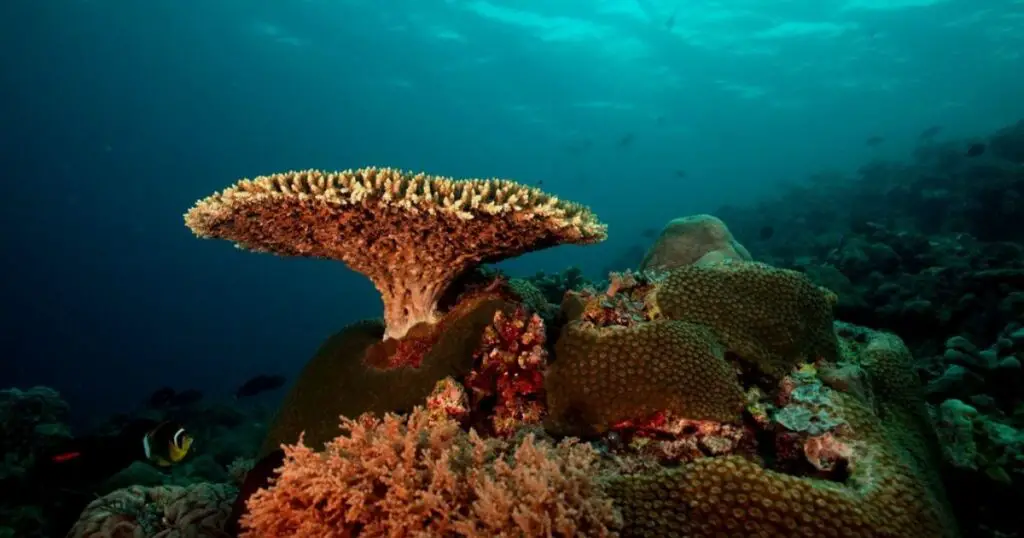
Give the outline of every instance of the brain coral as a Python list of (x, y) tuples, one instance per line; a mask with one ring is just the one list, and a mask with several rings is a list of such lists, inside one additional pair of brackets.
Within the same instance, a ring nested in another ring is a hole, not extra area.
[(659, 321), (628, 327), (617, 326), (598, 328), (584, 322), (573, 322), (567, 325), (556, 345), (556, 361), (549, 367), (546, 382), (553, 428), (571, 431), (580, 424), (602, 432), (619, 422), (640, 418), (666, 410), (684, 418), (725, 422), (737, 422), (743, 407), (743, 394), (732, 367), (723, 357), (724, 349), (705, 327), (677, 321)]
[(735, 240), (725, 223), (712, 215), (703, 214), (674, 219), (665, 226), (655, 243), (648, 251), (639, 267), (640, 271), (651, 270), (668, 270), (685, 265), (726, 260), (748, 261), (752, 259), (746, 248)]
[(587, 208), (508, 180), (460, 180), (375, 168), (337, 172), (303, 171), (277, 174), (244, 181), (198, 202), (185, 216), (186, 223), (199, 237), (229, 239), (242, 248), (281, 255), (338, 259), (369, 278), (382, 295), (387, 338), (400, 338), (417, 323), (432, 324), (439, 320), (438, 303), (452, 282), (473, 266), (564, 243), (594, 243), (606, 238), (606, 228)]
[(178, 538), (182, 537), (201, 538), (221, 538), (225, 536), (223, 529), (231, 511), (231, 505), (237, 492), (233, 487), (222, 484), (198, 483), (186, 487), (174, 486), (159, 486), (150, 488), (138, 486), (118, 490), (93, 501), (86, 507), (79, 520), (68, 534), (68, 538)]
[(836, 392), (834, 398), (860, 443), (858, 457), (850, 463), (849, 476), (840, 482), (786, 475), (738, 457), (706, 458), (676, 468), (624, 474), (613, 482), (610, 490), (625, 519), (625, 536), (684, 536), (690, 538), (725, 536), (752, 537), (810, 537), (845, 536), (903, 538), (956, 537), (956, 525), (949, 516), (942, 489), (936, 478), (937, 462), (927, 423), (919, 422), (919, 384), (915, 381), (896, 390), (885, 391), (886, 384), (913, 379), (904, 346), (894, 336), (871, 332), (866, 346), (845, 342), (843, 360), (861, 365), (878, 384), (876, 408), (852, 394)]
[(705, 325), (711, 328), (728, 350), (749, 363), (755, 364), (766, 374), (781, 376), (799, 362), (822, 358), (834, 360), (838, 354), (832, 324), (832, 304), (826, 294), (801, 273), (754, 262), (725, 262), (716, 264), (683, 266), (670, 271), (653, 292), (652, 301), (665, 318)]

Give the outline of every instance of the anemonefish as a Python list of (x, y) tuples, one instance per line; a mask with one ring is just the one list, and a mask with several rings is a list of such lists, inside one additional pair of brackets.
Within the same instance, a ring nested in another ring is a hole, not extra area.
[(93, 435), (73, 439), (59, 449), (39, 459), (36, 470), (37, 478), (69, 487), (82, 486), (98, 482), (114, 474), (137, 461), (144, 461), (161, 468), (168, 468), (184, 460), (193, 446), (194, 439), (181, 424), (174, 421), (155, 421), (142, 419), (126, 424), (116, 435)]
[(146, 460), (161, 467), (169, 467), (183, 460), (188, 454), (193, 443), (193, 438), (186, 432), (185, 428), (172, 421), (163, 421), (143, 436), (143, 449)]

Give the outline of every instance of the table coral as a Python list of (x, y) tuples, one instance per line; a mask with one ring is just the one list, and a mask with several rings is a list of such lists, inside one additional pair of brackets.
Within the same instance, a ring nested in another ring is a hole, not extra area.
[(186, 225), (199, 237), (228, 239), (245, 249), (282, 255), (338, 259), (370, 279), (382, 295), (387, 338), (399, 339), (418, 323), (435, 324), (439, 318), (438, 303), (453, 281), (472, 267), (560, 244), (583, 244), (603, 241), (607, 229), (586, 207), (556, 198), (536, 188), (505, 180), (459, 180), (422, 174), (412, 174), (386, 168), (365, 168), (340, 172), (298, 171), (248, 179), (198, 202), (185, 216)]

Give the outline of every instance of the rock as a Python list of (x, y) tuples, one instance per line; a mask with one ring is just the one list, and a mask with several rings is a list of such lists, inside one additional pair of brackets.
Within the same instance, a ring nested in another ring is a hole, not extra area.
[(1024, 292), (1016, 291), (1010, 293), (1000, 302), (999, 307), (1000, 311), (1006, 315), (1016, 317), (1018, 317), (1024, 314)]
[(975, 408), (957, 399), (949, 399), (940, 404), (938, 412), (937, 429), (941, 441), (944, 459), (955, 467), (967, 469), (976, 469), (977, 447), (974, 437), (974, 421), (979, 413)]
[(972, 366), (976, 360), (973, 356), (958, 349), (946, 349), (943, 355), (943, 362), (950, 364), (954, 364), (962, 366)]
[(97, 492), (101, 494), (105, 494), (117, 490), (135, 485), (146, 486), (155, 486), (164, 484), (168, 477), (158, 469), (147, 463), (140, 461), (135, 461), (130, 465), (104, 480), (98, 487)]
[(969, 398), (972, 406), (983, 411), (992, 412), (998, 412), (998, 404), (994, 397), (987, 394), (975, 394)]
[(984, 378), (960, 365), (954, 364), (948, 367), (939, 378), (934, 379), (926, 387), (926, 392), (930, 395), (951, 398), (960, 396), (967, 397), (972, 394), (978, 393), (984, 384)]
[(976, 355), (980, 350), (971, 342), (967, 338), (958, 335), (950, 338), (946, 341), (945, 346), (948, 349), (957, 350), (970, 355)]
[(996, 368), (999, 360), (997, 352), (992, 349), (987, 349), (978, 353), (977, 357), (978, 359), (978, 366), (985, 370), (991, 370)]
[(1020, 360), (1016, 357), (1011, 356), (1000, 359), (996, 367), (999, 372), (1017, 374), (1021, 371), (1022, 366)]
[(866, 303), (861, 293), (855, 286), (848, 277), (831, 264), (807, 266), (804, 271), (813, 282), (832, 291), (839, 297), (838, 310), (857, 309), (866, 307)]
[(903, 304), (903, 312), (906, 314), (918, 316), (926, 316), (932, 313), (933, 307), (931, 301), (920, 299), (914, 299)]
[(674, 219), (668, 223), (648, 251), (639, 268), (642, 271), (650, 269), (667, 270), (682, 266), (699, 263), (710, 263), (726, 260), (750, 261), (752, 258), (746, 248), (736, 240), (723, 221), (711, 215), (702, 214)]
[(993, 346), (992, 346), (999, 355), (1003, 355), (1005, 351), (1010, 350), (1014, 347), (1014, 341), (1008, 338), (1004, 337), (999, 337)]

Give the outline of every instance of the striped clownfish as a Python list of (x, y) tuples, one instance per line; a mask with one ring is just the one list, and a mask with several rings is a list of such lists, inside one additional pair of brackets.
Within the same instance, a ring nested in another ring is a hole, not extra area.
[(184, 427), (173, 421), (164, 421), (145, 434), (142, 439), (143, 451), (146, 460), (155, 465), (162, 467), (169, 467), (183, 460), (188, 454), (194, 441), (193, 437), (188, 433)]
[(122, 426), (115, 434), (91, 435), (72, 439), (44, 457), (36, 460), (34, 475), (41, 483), (70, 488), (97, 483), (138, 461), (143, 461), (162, 469), (166, 469), (184, 460), (193, 448), (194, 439), (180, 423), (168, 420), (160, 421), (138, 419)]

